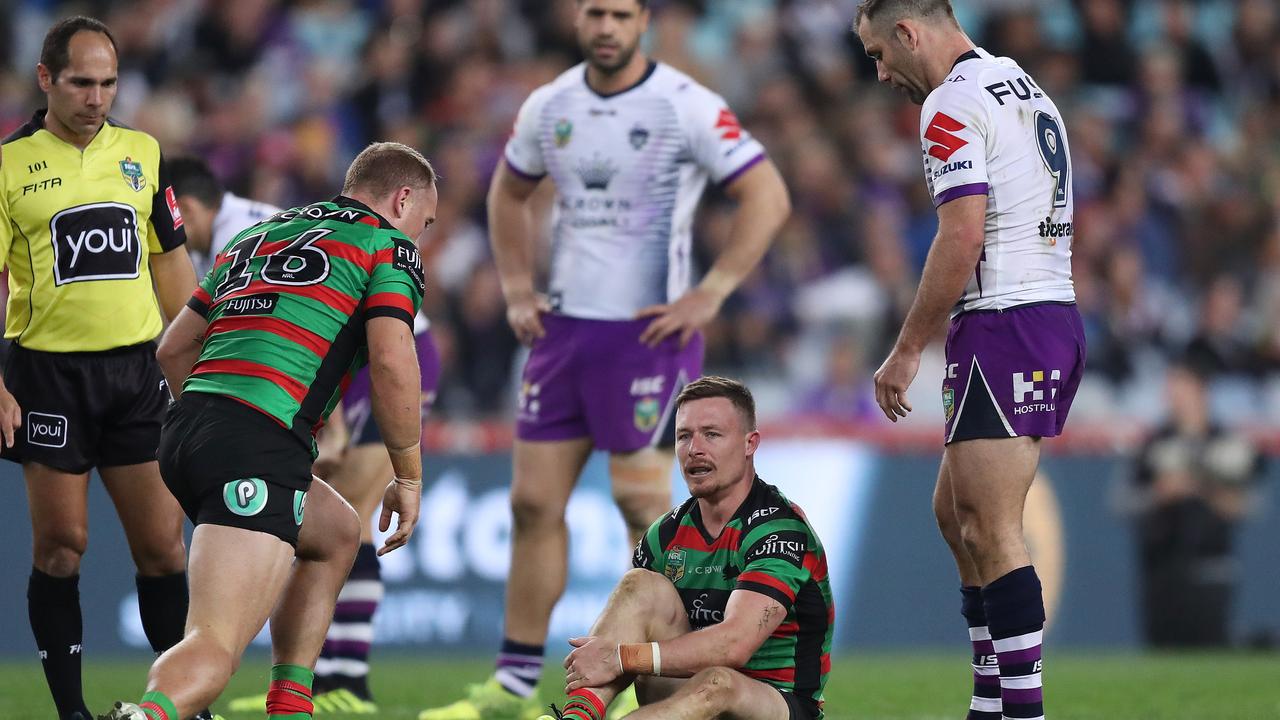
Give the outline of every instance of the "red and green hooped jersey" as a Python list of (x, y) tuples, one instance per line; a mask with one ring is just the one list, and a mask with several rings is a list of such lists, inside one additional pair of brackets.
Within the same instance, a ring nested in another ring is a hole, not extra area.
[(799, 507), (788, 501), (780, 491), (757, 477), (746, 499), (717, 538), (707, 536), (696, 499), (690, 499), (655, 522), (636, 547), (633, 565), (660, 573), (675, 585), (694, 630), (722, 622), (730, 593), (743, 590), (762, 593), (786, 607), (786, 618), (740, 670), (746, 675), (821, 704), (830, 664), (830, 651), (834, 622), (834, 604), (828, 581), (824, 548)]
[(187, 305), (209, 321), (200, 356), (182, 390), (230, 396), (270, 416), (312, 447), (314, 435), (335, 406), (352, 373), (367, 362), (365, 321), (376, 316), (400, 317), (411, 327), (424, 293), (424, 276), (416, 244), (363, 203), (338, 195), (334, 200), (287, 210), (241, 232), (218, 256), (214, 265)]

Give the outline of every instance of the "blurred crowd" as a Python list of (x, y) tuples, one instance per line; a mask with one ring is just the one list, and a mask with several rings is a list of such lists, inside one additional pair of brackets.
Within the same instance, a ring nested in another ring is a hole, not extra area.
[[(577, 0), (9, 0), (0, 15), (0, 130), (7, 134), (41, 104), (33, 75), (41, 38), (51, 20), (75, 11), (93, 14), (111, 25), (121, 48), (121, 86), (113, 116), (158, 138), (165, 152), (202, 155), (235, 193), (283, 206), (335, 195), (349, 159), (373, 139), (399, 140), (423, 149), (441, 173), (439, 218), (428, 244), (429, 313), (445, 364), (437, 413), (445, 418), (508, 417), (519, 347), (506, 326), (504, 304), (488, 251), (484, 195), (517, 110), (529, 92), (579, 60), (572, 24)], [(1280, 7), (1272, 0), (954, 0), (960, 20), (980, 46), (1017, 59), (1064, 111), (1074, 159), (1076, 289), (1089, 334), (1089, 371), (1072, 417), (1155, 421), (1161, 414), (1165, 367), (1187, 362), (1214, 382), (1213, 402), (1233, 419), (1280, 425)], [(718, 90), (769, 151), (790, 185), (795, 211), (764, 262), (708, 329), (708, 369), (748, 378), (757, 389), (765, 416), (798, 413), (844, 421), (876, 421), (869, 377), (889, 349), (912, 297), (937, 222), (920, 163), (919, 109), (875, 83), (874, 69), (849, 27), (859, 0), (654, 0), (648, 52)], [(694, 240), (703, 265), (731, 240), (727, 201), (712, 191), (702, 205)], [(923, 367), (914, 404), (937, 419), (940, 355)]]

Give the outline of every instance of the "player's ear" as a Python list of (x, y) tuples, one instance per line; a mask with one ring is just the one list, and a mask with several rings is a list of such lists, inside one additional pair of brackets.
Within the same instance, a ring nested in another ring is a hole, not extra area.
[(898, 21), (895, 25), (894, 32), (895, 36), (904, 47), (912, 51), (916, 50), (919, 44), (919, 36), (916, 27), (904, 19)]
[(759, 446), (761, 436), (758, 431), (752, 431), (747, 435), (746, 442), (746, 455), (749, 457), (753, 456), (756, 450)]
[(50, 92), (54, 80), (48, 67), (42, 63), (38, 63), (36, 67), (37, 77), (38, 84), (42, 92)]
[(397, 219), (406, 216), (412, 204), (412, 199), (413, 189), (408, 186), (401, 186), (396, 192), (394, 196), (392, 206)]

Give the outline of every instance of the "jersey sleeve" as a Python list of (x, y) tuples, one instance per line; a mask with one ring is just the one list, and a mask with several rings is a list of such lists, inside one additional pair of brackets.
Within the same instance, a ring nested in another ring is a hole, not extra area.
[(541, 112), (550, 89), (544, 87), (532, 93), (522, 106), (518, 114), (511, 136), (508, 141), (504, 153), (506, 163), (516, 174), (528, 180), (539, 180), (546, 175), (546, 167), (538, 135), (541, 122)]
[(227, 268), (227, 261), (225, 257), (220, 255), (214, 265), (204, 277), (200, 280), (186, 306), (203, 317), (208, 317), (209, 310), (212, 305), (216, 287)]
[(738, 576), (735, 590), (745, 590), (763, 594), (775, 600), (785, 608), (791, 608), (800, 589), (812, 577), (805, 559), (813, 553), (811, 533), (803, 522), (795, 519), (785, 519), (767, 523), (752, 531), (744, 545), (742, 573)]
[(682, 108), (688, 145), (695, 162), (707, 172), (712, 181), (722, 185), (728, 185), (751, 167), (765, 159), (766, 155), (764, 148), (741, 124), (737, 117), (720, 96), (704, 88), (691, 83), (677, 90), (673, 100)]
[(149, 221), (149, 252), (156, 254), (165, 253), (185, 244), (186, 238), (182, 217), (163, 154), (159, 158), (158, 181), (152, 204)]
[(376, 253), (365, 298), (366, 318), (381, 317), (399, 317), (412, 328), (415, 317), (421, 305), (425, 289), (425, 279), (420, 256), (415, 244), (402, 235), (388, 235), (387, 246)]
[(645, 569), (660, 573), (665, 572), (665, 555), (662, 551), (662, 545), (660, 537), (662, 525), (669, 515), (664, 514), (658, 521), (654, 522), (640, 539), (635, 548), (633, 555), (633, 567)]
[(936, 207), (964, 196), (988, 194), (987, 149), (990, 130), (988, 112), (981, 99), (967, 82), (957, 83), (948, 82), (929, 97), (921, 115), (921, 132), (926, 178)]

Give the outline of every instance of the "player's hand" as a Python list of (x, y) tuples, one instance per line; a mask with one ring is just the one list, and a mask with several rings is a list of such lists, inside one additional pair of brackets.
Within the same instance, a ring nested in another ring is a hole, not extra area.
[(0, 388), (0, 435), (6, 448), (11, 448), (15, 446), (15, 431), (22, 425), (22, 414), (20, 406), (12, 394), (5, 389)]
[(582, 688), (600, 687), (618, 678), (622, 673), (618, 645), (598, 637), (569, 638), (569, 642), (575, 649), (569, 653), (564, 662), (566, 670), (566, 693)]
[(507, 320), (519, 342), (529, 347), (546, 334), (540, 319), (541, 314), (551, 310), (550, 304), (544, 295), (537, 293), (533, 293), (509, 300), (507, 310)]
[(695, 333), (715, 317), (720, 308), (722, 301), (704, 289), (694, 287), (672, 303), (648, 306), (637, 312), (636, 318), (655, 317), (640, 335), (640, 342), (650, 347), (656, 347), (666, 338), (675, 333), (680, 333), (680, 346), (684, 347)]
[(888, 419), (896, 423), (900, 417), (905, 417), (913, 409), (905, 394), (918, 372), (920, 361), (920, 353), (905, 350), (895, 347), (890, 355), (874, 375), (876, 401)]
[(407, 544), (413, 532), (419, 517), (422, 487), (421, 478), (410, 480), (395, 478), (387, 487), (384, 495), (379, 523), (379, 531), (386, 532), (389, 528), (393, 512), (397, 515), (397, 530), (387, 538), (383, 546), (377, 551), (377, 555), (381, 556)]

